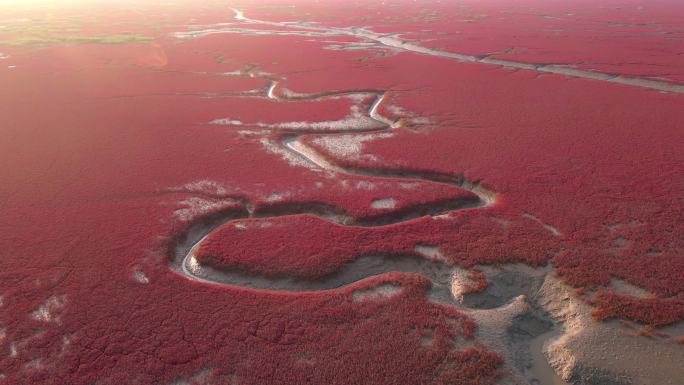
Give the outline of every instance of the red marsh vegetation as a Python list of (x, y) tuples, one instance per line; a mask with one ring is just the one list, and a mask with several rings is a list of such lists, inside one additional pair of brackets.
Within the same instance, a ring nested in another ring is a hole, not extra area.
[[(177, 3), (140, 5), (8, 7), (0, 11), (0, 145), (0, 244), (3, 265), (0, 276), (0, 384), (169, 384), (182, 379), (191, 383), (268, 384), (494, 384), (502, 374), (502, 356), (477, 340), (475, 321), (456, 307), (428, 300), (431, 280), (417, 273), (391, 272), (366, 278), (332, 290), (301, 292), (270, 291), (193, 280), (173, 268), (180, 246), (205, 226), (216, 226), (197, 250), (198, 262), (268, 276), (323, 279), (363, 255), (410, 256), (468, 268), (511, 262), (552, 267), (570, 286), (597, 290), (591, 299), (597, 319), (622, 318), (660, 327), (684, 319), (684, 219), (684, 171), (681, 156), (683, 95), (645, 87), (449, 58), (379, 44), (376, 38), (325, 30), (240, 22), (223, 2), (207, 1), (192, 5)], [(586, 70), (656, 79), (661, 84), (684, 80), (672, 38), (681, 38), (681, 25), (656, 2), (642, 11), (631, 6), (615, 12), (578, 2), (573, 7), (528, 0), (529, 12), (507, 2), (469, 2), (466, 8), (428, 2), (401, 2), (388, 7), (338, 1), (322, 6), (300, 0), (293, 9), (281, 2), (235, 3), (249, 18), (273, 20), (309, 20), (336, 27), (362, 26), (376, 33), (401, 33), (432, 49), (532, 63), (564, 63)], [(645, 299), (606, 290), (613, 277), (653, 293)], [(422, 255), (420, 246), (438, 247), (439, 254)], [(486, 290), (486, 278), (472, 272), (478, 287)], [(589, 25), (606, 39), (587, 39)], [(399, 290), (373, 292), (388, 285)]]

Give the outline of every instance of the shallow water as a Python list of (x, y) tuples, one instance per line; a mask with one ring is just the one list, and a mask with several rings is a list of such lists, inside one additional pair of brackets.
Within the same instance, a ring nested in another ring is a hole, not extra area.
[(533, 379), (529, 382), (533, 385), (571, 385), (558, 376), (554, 369), (551, 366), (544, 352), (544, 345), (547, 340), (552, 338), (557, 334), (553, 329), (530, 340), (530, 352), (532, 360), (532, 365), (528, 372), (529, 376)]

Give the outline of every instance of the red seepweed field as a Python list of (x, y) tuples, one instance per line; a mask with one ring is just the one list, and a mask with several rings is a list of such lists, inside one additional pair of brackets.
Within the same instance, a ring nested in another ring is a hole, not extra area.
[[(0, 309), (0, 384), (130, 385), (167, 384), (460, 384), (611, 383), (618, 372), (632, 384), (678, 384), (684, 332), (684, 53), (684, 5), (674, 1), (609, 0), (604, 2), (488, 1), (209, 1), (20, 3), (0, 7)], [(647, 366), (642, 355), (660, 358)]]

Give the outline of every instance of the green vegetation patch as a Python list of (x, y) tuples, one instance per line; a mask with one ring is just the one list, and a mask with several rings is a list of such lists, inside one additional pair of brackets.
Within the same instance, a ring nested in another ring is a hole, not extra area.
[(0, 41), (0, 45), (13, 46), (38, 45), (44, 45), (64, 43), (85, 43), (108, 44), (120, 44), (130, 42), (143, 42), (153, 40), (153, 37), (143, 35), (129, 34), (113, 34), (115, 35), (92, 36), (67, 35), (65, 36), (42, 36), (38, 35), (32, 36), (21, 36), (11, 39)]

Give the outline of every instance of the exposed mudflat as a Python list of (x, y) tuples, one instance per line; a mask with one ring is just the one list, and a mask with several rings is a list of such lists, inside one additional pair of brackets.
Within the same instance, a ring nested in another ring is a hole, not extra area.
[[(617, 321), (597, 322), (591, 317), (591, 307), (576, 296), (573, 290), (551, 274), (549, 269), (534, 269), (521, 265), (504, 265), (499, 268), (485, 267), (491, 285), (485, 292), (465, 295), (463, 302), (478, 322), (480, 338), (492, 347), (504, 352), (510, 365), (511, 374), (504, 383), (523, 384), (566, 385), (570, 384), (593, 385), (679, 384), (684, 376), (684, 369), (680, 364), (684, 359), (684, 349), (672, 339), (656, 335), (646, 337), (637, 335), (641, 326), (624, 324)], [(663, 330), (672, 335), (681, 335), (684, 330), (682, 323)]]
[[(591, 318), (591, 307), (574, 296), (571, 289), (552, 276), (547, 276), (539, 293), (539, 303), (559, 326), (558, 335), (545, 343), (544, 351), (552, 366), (561, 378), (571, 384), (590, 384), (635, 385), (660, 384), (679, 385), (684, 377), (684, 348), (672, 339), (655, 335), (650, 337), (638, 336), (639, 325), (627, 326), (617, 321), (597, 322)], [(684, 326), (680, 323), (662, 330), (673, 335), (681, 335), (684, 330)]]

